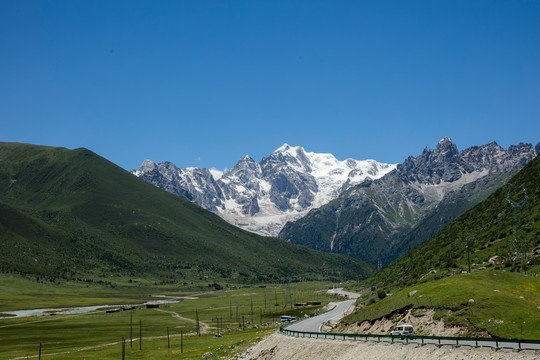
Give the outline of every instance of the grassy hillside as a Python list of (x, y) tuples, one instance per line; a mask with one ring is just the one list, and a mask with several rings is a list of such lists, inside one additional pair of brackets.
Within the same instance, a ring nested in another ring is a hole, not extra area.
[(258, 236), (230, 225), (215, 215), (186, 200), (167, 193), (139, 179), (115, 165), (86, 149), (73, 150), (13, 143), (0, 143), (0, 239), (3, 250), (0, 254), (0, 267), (3, 272), (16, 273), (42, 281), (64, 281), (68, 280), (99, 281), (112, 285), (122, 281), (137, 283), (150, 280), (159, 283), (177, 283), (181, 285), (202, 282), (224, 286), (228, 283), (274, 281), (290, 277), (294, 279), (327, 279), (361, 278), (371, 273), (372, 267), (359, 261), (346, 257), (320, 253), (300, 246), (295, 246), (278, 239)]
[[(365, 285), (376, 284), (383, 286), (402, 286), (411, 285), (421, 281), (427, 281), (468, 270), (467, 238), (473, 270), (483, 267), (511, 270), (512, 264), (511, 256), (513, 227), (513, 208), (505, 201), (510, 186), (504, 185), (482, 202), (461, 216), (428, 240), (403, 257), (364, 282)], [(529, 199), (527, 205), (523, 209), (524, 222), (523, 226), (529, 262), (528, 267), (532, 272), (537, 271), (540, 263), (539, 256), (532, 253), (533, 249), (540, 246), (540, 157), (536, 157), (509, 181), (516, 185), (524, 184)], [(499, 256), (492, 265), (488, 261), (494, 256)], [(519, 193), (511, 196), (520, 196)]]
[[(399, 315), (407, 309), (418, 309), (412, 312), (422, 316), (422, 309), (428, 308), (435, 309), (435, 318), (443, 319), (447, 327), (457, 326), (468, 328), (468, 336), (485, 336), (486, 333), (494, 337), (508, 338), (540, 339), (540, 317), (538, 307), (540, 303), (540, 281), (537, 277), (526, 276), (521, 274), (498, 271), (481, 271), (468, 274), (462, 274), (442, 279), (438, 281), (431, 281), (414, 285), (391, 295), (373, 304), (363, 307), (355, 313), (343, 319), (343, 323), (350, 324), (371, 321), (385, 317), (392, 319), (397, 323), (400, 319)], [(422, 334), (422, 329), (416, 329), (418, 333)]]

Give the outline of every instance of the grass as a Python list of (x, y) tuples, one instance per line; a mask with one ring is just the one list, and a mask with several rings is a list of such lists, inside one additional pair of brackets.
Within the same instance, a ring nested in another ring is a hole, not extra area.
[[(320, 311), (323, 306), (295, 307), (291, 310), (291, 303), (319, 300), (326, 304), (332, 297), (318, 291), (329, 288), (330, 283), (312, 282), (313, 283), (269, 284), (264, 287), (254, 286), (225, 291), (208, 291), (197, 293), (184, 293), (163, 286), (155, 293), (191, 297), (182, 301), (155, 309), (138, 308), (134, 310), (113, 313), (97, 312), (84, 314), (23, 318), (0, 318), (0, 360), (37, 355), (40, 342), (42, 346), (42, 358), (85, 359), (121, 358), (121, 338), (127, 339), (126, 356), (131, 359), (165, 359), (180, 356), (180, 332), (184, 333), (184, 352), (181, 358), (198, 359), (206, 352), (212, 352), (217, 358), (231, 355), (242, 350), (249, 344), (277, 330), (279, 317), (285, 313), (300, 317)], [(13, 310), (19, 298), (20, 309), (27, 307), (61, 307), (81, 305), (111, 303), (131, 303), (135, 300), (148, 299), (151, 290), (156, 292), (156, 288), (107, 289), (98, 287), (45, 285), (31, 290), (27, 280), (1, 276), (2, 285), (8, 294), (0, 294), (0, 311), (4, 310), (4, 299), (13, 297), (9, 306)], [(201, 337), (196, 336), (196, 320), (197, 315), (200, 321)], [(222, 337), (212, 338), (217, 331), (217, 319), (219, 319)], [(139, 350), (139, 324), (142, 324), (142, 350)], [(9, 284), (20, 286), (21, 291), (17, 294)], [(167, 345), (167, 327), (170, 335), (171, 349)], [(134, 341), (131, 348), (129, 340), (132, 332)], [(31, 298), (35, 298), (37, 306), (31, 302)]]
[[(159, 339), (155, 339), (150, 342), (143, 339), (143, 348), (139, 351), (139, 344), (137, 340), (131, 344), (127, 341), (125, 347), (125, 358), (130, 359), (202, 359), (204, 354), (211, 353), (207, 358), (214, 359), (223, 359), (228, 358), (245, 350), (253, 343), (261, 340), (276, 331), (277, 327), (260, 329), (246, 329), (245, 331), (226, 334), (219, 338), (216, 338), (212, 335), (203, 335), (199, 337), (192, 335), (183, 337), (182, 346), (180, 336), (176, 334), (170, 337), (170, 348), (166, 336)], [(67, 354), (62, 354), (62, 359), (81, 359), (81, 355), (86, 359), (98, 359), (121, 358), (122, 350), (122, 346), (120, 342), (109, 346)], [(41, 358), (48, 359), (46, 355)]]
[[(384, 317), (389, 317), (397, 311), (408, 308), (418, 309), (429, 308), (435, 309), (437, 318), (442, 318), (447, 326), (463, 326), (468, 329), (469, 335), (474, 336), (479, 333), (486, 332), (495, 337), (504, 338), (540, 339), (540, 279), (535, 276), (527, 276), (522, 274), (499, 271), (480, 271), (469, 274), (462, 274), (418, 284), (404, 289), (373, 304), (364, 307), (343, 319), (344, 323), (350, 324), (365, 321), (372, 321)], [(409, 297), (409, 292), (417, 291), (413, 296)], [(475, 302), (468, 302), (471, 298)]]
[(12, 276), (0, 273), (0, 311), (4, 311), (26, 309), (36, 309), (50, 307), (62, 307), (85, 306), (109, 304), (143, 303), (147, 300), (151, 299), (148, 288), (138, 288), (133, 286), (129, 288), (117, 289), (112, 289), (107, 286), (90, 285), (74, 282), (62, 285), (58, 285), (54, 283), (40, 283), (16, 276)]

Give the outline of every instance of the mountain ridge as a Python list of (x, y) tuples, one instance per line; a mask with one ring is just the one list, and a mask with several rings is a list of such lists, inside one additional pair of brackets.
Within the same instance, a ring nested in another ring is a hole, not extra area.
[(373, 264), (387, 265), (435, 233), (458, 216), (488, 196), (536, 156), (536, 150), (529, 144), (512, 145), (506, 151), (494, 142), (465, 149), (460, 152), (450, 138), (442, 138), (434, 150), (424, 149), (418, 157), (410, 156), (394, 170), (380, 179), (364, 182), (346, 191), (337, 199), (311, 212), (303, 218), (285, 225), (279, 236), (288, 241), (323, 251), (343, 253), (360, 258)]
[(238, 161), (234, 167), (223, 174), (206, 169), (191, 168), (181, 169), (168, 161), (157, 164), (145, 159), (138, 170), (132, 170), (133, 174), (165, 190), (188, 199), (219, 215), (231, 223), (250, 231), (265, 235), (277, 235), (284, 223), (289, 220), (300, 218), (313, 208), (321, 206), (339, 195), (342, 191), (369, 178), (376, 179), (391, 171), (396, 165), (380, 163), (374, 160), (360, 160), (348, 159), (339, 162), (332, 154), (323, 154), (307, 152), (302, 147), (283, 144), (270, 155), (265, 157), (258, 163), (248, 155)]
[(409, 253), (383, 269), (364, 282), (384, 286), (408, 286), (468, 271), (469, 255), (473, 271), (496, 269), (504, 271), (521, 268), (513, 260), (514, 210), (506, 198), (513, 196), (523, 198), (525, 194), (513, 193), (509, 184), (522, 185), (529, 199), (521, 213), (522, 218), (524, 251), (528, 255), (524, 269), (534, 269), (537, 273), (540, 266), (540, 181), (540, 157), (536, 156), (508, 181), (482, 201), (464, 213)]

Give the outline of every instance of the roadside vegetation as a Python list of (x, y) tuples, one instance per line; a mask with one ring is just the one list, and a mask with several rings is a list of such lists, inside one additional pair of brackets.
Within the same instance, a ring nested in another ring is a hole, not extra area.
[(435, 319), (442, 319), (447, 327), (459, 326), (467, 329), (466, 336), (481, 336), (486, 333), (494, 337), (503, 338), (540, 339), (540, 279), (535, 276), (499, 271), (483, 271), (469, 274), (462, 274), (435, 281), (424, 282), (401, 290), (374, 302), (377, 296), (370, 292), (358, 301), (359, 310), (343, 319), (344, 324), (357, 324), (366, 321), (373, 322), (378, 319), (385, 318), (393, 320), (396, 325), (400, 322), (401, 316), (406, 310), (413, 309), (413, 314), (422, 315), (424, 309), (435, 309)]

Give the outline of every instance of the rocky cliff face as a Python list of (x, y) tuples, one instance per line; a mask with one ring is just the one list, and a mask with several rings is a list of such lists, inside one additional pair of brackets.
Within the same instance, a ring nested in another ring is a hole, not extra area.
[(205, 169), (191, 168), (181, 169), (169, 162), (156, 164), (149, 160), (144, 160), (137, 171), (131, 171), (137, 176), (167, 191), (189, 199), (205, 208), (218, 214), (228, 221), (247, 230), (266, 235), (276, 236), (287, 221), (298, 219), (312, 209), (320, 206), (335, 198), (343, 191), (366, 180), (378, 179), (393, 170), (396, 165), (379, 163), (373, 160), (360, 161), (352, 159), (340, 161), (330, 154), (322, 154), (307, 152), (301, 147), (293, 147), (285, 144), (268, 156), (264, 158), (258, 163), (248, 156), (244, 157), (228, 173), (222, 174)]
[(434, 150), (424, 149), (419, 157), (409, 157), (392, 172), (377, 180), (368, 179), (344, 192), (340, 198), (312, 211), (305, 217), (297, 221), (288, 223), (278, 235), (288, 241), (324, 251), (343, 253), (377, 264), (386, 265), (428, 238), (441, 228), (488, 196), (536, 156), (536, 150), (530, 144), (521, 144), (504, 149), (495, 143), (472, 147), (460, 152), (450, 138), (443, 138)]

